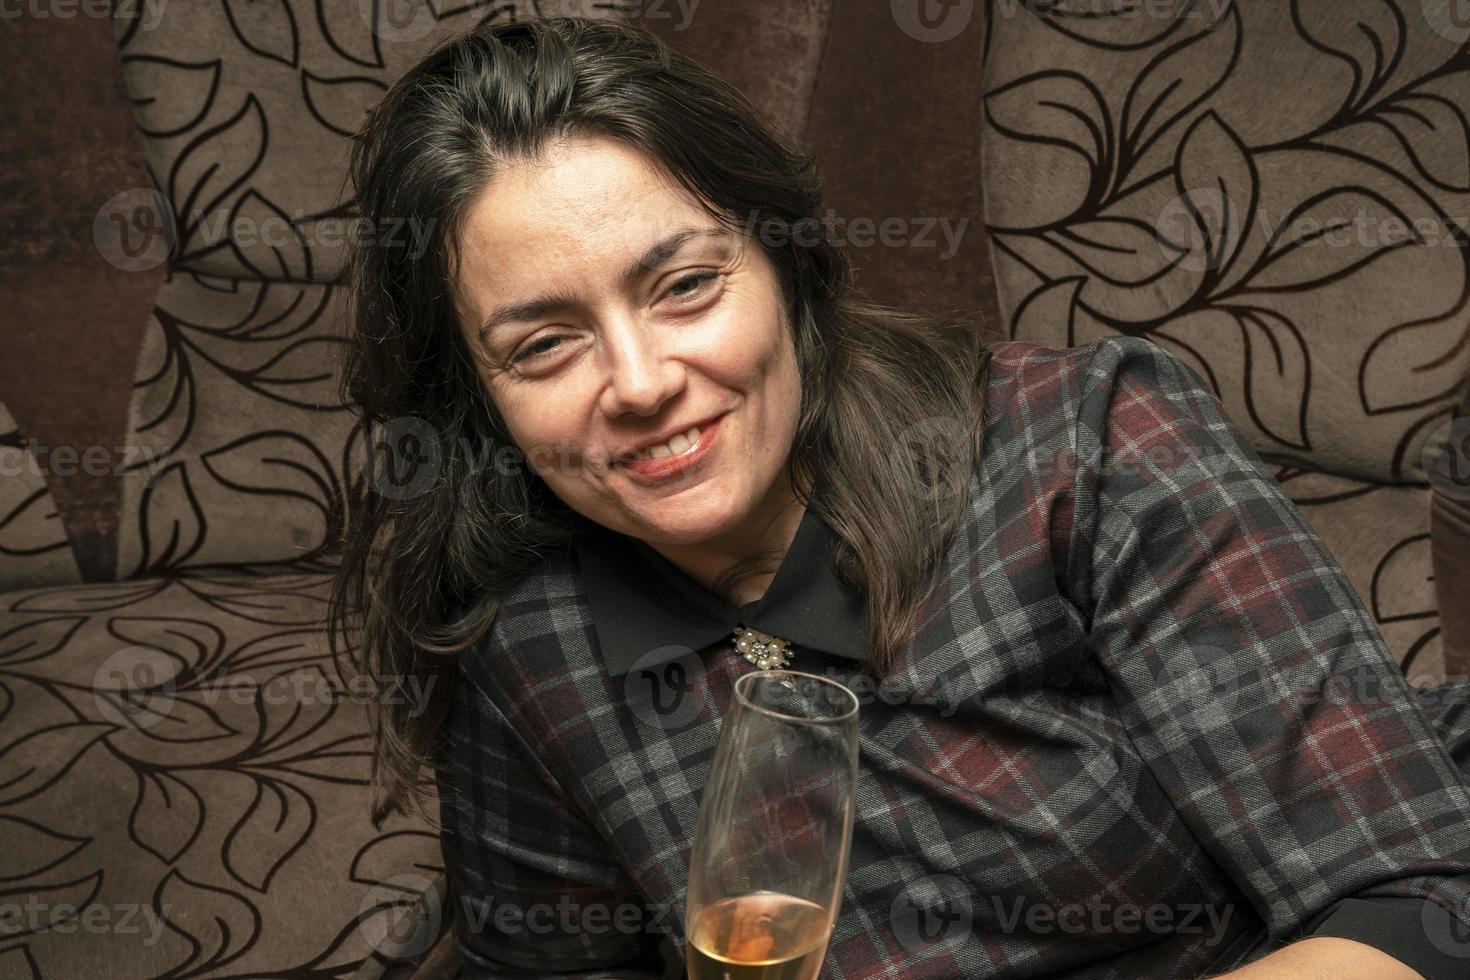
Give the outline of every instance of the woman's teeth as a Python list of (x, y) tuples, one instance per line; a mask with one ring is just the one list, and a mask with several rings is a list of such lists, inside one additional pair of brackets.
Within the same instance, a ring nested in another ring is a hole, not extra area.
[(636, 458), (643, 459), (655, 459), (673, 455), (683, 454), (697, 442), (701, 431), (698, 427), (694, 427), (684, 433), (675, 436), (667, 443), (641, 451)]

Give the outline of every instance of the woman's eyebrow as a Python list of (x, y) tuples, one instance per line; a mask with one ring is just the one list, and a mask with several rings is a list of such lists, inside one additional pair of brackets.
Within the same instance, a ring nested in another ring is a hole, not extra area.
[(622, 281), (625, 286), (630, 285), (644, 272), (662, 263), (684, 246), (689, 240), (700, 237), (727, 239), (731, 233), (725, 228), (703, 228), (687, 227), (675, 232), (652, 246), (623, 272)]
[[(482, 322), (477, 332), (478, 341), (483, 345), (490, 331), (503, 323), (536, 319), (575, 306), (576, 298), (564, 292), (553, 292), (528, 301), (502, 305), (494, 309)], [(651, 246), (622, 272), (621, 281), (625, 287), (630, 285), (647, 271), (658, 266), (681, 249), (689, 241), (696, 238), (730, 238), (729, 229), (686, 227), (673, 233)]]

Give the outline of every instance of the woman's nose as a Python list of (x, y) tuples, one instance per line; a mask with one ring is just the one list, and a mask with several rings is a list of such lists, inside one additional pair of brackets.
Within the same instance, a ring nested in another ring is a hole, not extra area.
[(646, 415), (655, 414), (665, 402), (683, 387), (685, 370), (672, 355), (663, 326), (629, 315), (608, 323), (603, 330), (607, 381), (603, 393), (604, 408), (609, 415), (631, 412)]

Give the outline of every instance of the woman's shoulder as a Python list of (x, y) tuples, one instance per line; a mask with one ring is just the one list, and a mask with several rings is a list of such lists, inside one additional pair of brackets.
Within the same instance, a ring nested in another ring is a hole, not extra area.
[(1102, 466), (1108, 453), (1131, 453), (1162, 445), (1176, 454), (1226, 438), (1237, 442), (1223, 406), (1200, 374), (1178, 355), (1144, 337), (1117, 335), (1063, 349), (1021, 339), (993, 343), (983, 409), (983, 442), (981, 471), (988, 496), (975, 486), (975, 507), (984, 508), (996, 499), (1034, 502), (1052, 495), (1061, 500), (1071, 493), (1079, 467)]
[(1108, 335), (1082, 344), (1058, 347), (1035, 341), (1017, 339), (992, 342), (989, 346), (991, 353), (990, 385), (1003, 387), (1018, 381), (1035, 384), (1054, 377), (1060, 384), (1077, 380), (1105, 380), (1120, 367), (1163, 366), (1170, 370), (1185, 364), (1176, 354), (1147, 337), (1127, 335)]
[(560, 662), (568, 645), (584, 642), (591, 623), (590, 607), (579, 573), (579, 562), (574, 547), (548, 551), (534, 568), (519, 577), (497, 599), (492, 624), (478, 642), (457, 655), (459, 668), (488, 684), (493, 674), (499, 677), (497, 684), (505, 680), (507, 670), (532, 672)]
[(1211, 390), (1199, 373), (1177, 355), (1144, 336), (1112, 335), (1070, 347), (1056, 347), (1027, 339), (992, 342), (986, 394), (987, 419), (996, 420), (1007, 415), (1022, 420), (1028, 435), (1034, 438), (1051, 427), (1047, 420), (1064, 417), (1069, 424), (1088, 414), (1106, 417), (1113, 402), (1125, 389), (1134, 394), (1140, 391), (1185, 400)]

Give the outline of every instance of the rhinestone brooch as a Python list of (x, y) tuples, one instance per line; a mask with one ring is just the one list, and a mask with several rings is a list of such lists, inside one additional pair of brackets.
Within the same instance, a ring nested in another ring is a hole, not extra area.
[(747, 660), (760, 669), (781, 669), (789, 665), (793, 654), (788, 641), (757, 630), (737, 626), (734, 631), (735, 639), (734, 648)]

